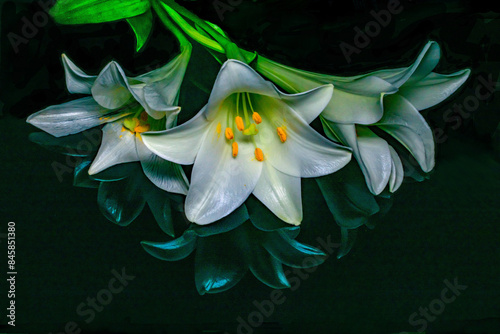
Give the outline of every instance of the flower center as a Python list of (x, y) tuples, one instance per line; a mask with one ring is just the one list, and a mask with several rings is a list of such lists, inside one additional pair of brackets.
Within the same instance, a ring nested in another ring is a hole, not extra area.
[[(228, 112), (226, 120), (226, 126), (224, 130), (224, 135), (227, 141), (232, 147), (232, 155), (235, 159), (238, 155), (238, 144), (237, 139), (242, 140), (248, 140), (252, 141), (255, 147), (255, 159), (258, 161), (264, 161), (265, 156), (261, 148), (257, 147), (254, 136), (258, 135), (259, 132), (258, 125), (263, 122), (262, 116), (254, 110), (251, 99), (251, 95), (248, 93), (236, 93), (236, 109)], [(278, 138), (280, 139), (281, 143), (285, 143), (287, 139), (286, 130), (286, 126), (276, 128)], [(222, 127), (221, 123), (218, 123), (216, 129), (218, 138), (222, 132)]]

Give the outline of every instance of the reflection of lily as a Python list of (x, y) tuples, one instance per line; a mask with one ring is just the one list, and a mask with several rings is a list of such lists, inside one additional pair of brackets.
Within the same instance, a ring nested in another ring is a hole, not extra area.
[(382, 214), (388, 211), (392, 202), (390, 195), (378, 196), (374, 196), (370, 191), (359, 168), (352, 164), (350, 164), (337, 173), (316, 179), (317, 183), (331, 213), (335, 221), (340, 228), (341, 232), (341, 245), (336, 257), (339, 258), (347, 254), (353, 246), (357, 233), (357, 228), (363, 225), (373, 229), (375, 220)]
[(187, 193), (187, 181), (180, 167), (167, 161), (162, 160), (147, 149), (142, 142), (142, 134), (148, 131), (169, 129), (174, 123), (180, 108), (176, 106), (179, 91), (190, 56), (191, 48), (188, 46), (183, 48), (182, 53), (165, 66), (153, 71), (137, 77), (129, 78), (116, 62), (109, 63), (98, 76), (88, 76), (64, 55), (63, 56), (68, 91), (72, 93), (91, 94), (92, 96), (49, 107), (30, 116), (27, 121), (41, 129), (57, 137), (74, 134), (99, 125), (104, 124), (102, 142), (98, 153), (89, 169), (89, 174), (95, 174), (117, 164), (136, 161), (141, 161), (145, 173), (152, 182), (164, 190), (179, 193)]
[[(170, 236), (174, 236), (174, 230), (172, 216), (172, 209), (183, 211), (181, 196), (163, 191), (151, 183), (146, 177), (138, 163), (130, 163), (113, 166), (98, 174), (89, 175), (88, 170), (97, 151), (98, 147), (86, 141), (90, 134), (87, 130), (77, 134), (56, 138), (46, 133), (40, 132), (30, 134), (30, 140), (50, 150), (74, 157), (78, 163), (74, 170), (74, 186), (98, 189), (98, 200), (99, 209), (106, 218), (117, 225), (126, 226), (138, 217), (147, 203), (160, 228)], [(82, 141), (89, 143), (84, 151), (80, 150)]]
[(403, 169), (401, 162), (394, 150), (386, 141), (378, 137), (368, 126), (375, 126), (391, 135), (410, 151), (425, 172), (429, 172), (434, 166), (434, 143), (432, 131), (418, 111), (431, 107), (443, 101), (458, 89), (465, 81), (470, 73), (468, 69), (445, 75), (432, 72), (440, 59), (440, 49), (436, 42), (428, 42), (411, 67), (376, 71), (368, 74), (346, 78), (319, 74), (299, 70), (284, 66), (262, 57), (258, 58), (257, 70), (264, 75), (291, 92), (313, 88), (326, 83), (333, 83), (335, 87), (332, 99), (323, 113), (325, 131), (333, 139), (341, 142), (353, 148), (353, 153), (365, 175), (366, 180), (371, 192), (378, 195), (388, 184), (390, 191), (394, 191), (401, 185)]
[(299, 227), (284, 228), (271, 231), (264, 231), (257, 228), (248, 220), (248, 214), (244, 205), (232, 214), (217, 223), (207, 226), (193, 225), (180, 237), (170, 242), (142, 242), (143, 246), (148, 253), (162, 260), (169, 261), (177, 261), (185, 258), (196, 250), (195, 261), (195, 281), (197, 289), (200, 294), (221, 292), (229, 289), (237, 284), (249, 269), (260, 281), (273, 288), (285, 288), (290, 287), (282, 264), (297, 268), (305, 268), (321, 264), (326, 258), (326, 254), (315, 248), (295, 241), (299, 231)]
[(351, 158), (349, 150), (330, 142), (307, 125), (323, 110), (331, 98), (332, 86), (328, 85), (301, 94), (291, 95), (283, 94), (244, 63), (230, 59), (222, 67), (217, 78), (207, 105), (191, 120), (175, 128), (161, 132), (144, 134), (143, 141), (150, 150), (164, 159), (181, 164), (194, 164), (191, 181), (191, 186), (186, 199), (185, 209), (188, 220), (200, 224), (207, 224), (223, 218), (241, 205), (252, 193), (283, 221), (296, 225), (302, 220), (300, 177), (314, 177), (333, 173), (345, 165)]

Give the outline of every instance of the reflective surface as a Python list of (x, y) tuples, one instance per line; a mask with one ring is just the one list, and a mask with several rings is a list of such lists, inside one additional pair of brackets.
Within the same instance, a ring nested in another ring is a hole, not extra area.
[[(249, 2), (226, 14), (223, 26), (267, 55), (279, 58), (289, 53), (288, 63), (305, 68), (353, 74), (381, 66), (408, 65), (428, 37), (442, 40), (447, 56), (440, 65), (444, 74), (468, 66), (474, 68), (470, 82), (448, 102), (424, 115), (436, 132), (437, 147), (436, 170), (424, 176), (409, 159), (403, 159), (408, 177), (393, 198), (380, 196), (374, 199), (364, 187), (355, 163), (333, 177), (319, 180), (303, 180), (304, 220), (299, 230), (276, 224), (254, 200), (245, 204), (250, 219), (227, 225), (227, 230), (203, 232), (187, 229), (179, 199), (155, 195), (141, 176), (129, 176), (134, 165), (100, 175), (94, 181), (85, 177), (85, 156), (73, 158), (40, 147), (28, 138), (36, 129), (24, 123), (26, 115), (49, 105), (67, 101), (59, 58), (64, 50), (95, 71), (112, 58), (128, 62), (127, 67), (139, 73), (176, 49), (175, 43), (159, 43), (167, 34), (158, 31), (152, 41), (158, 50), (133, 57), (133, 38), (124, 36), (103, 44), (104, 36), (127, 35), (127, 26), (114, 25), (62, 28), (51, 23), (15, 55), (7, 39), (2, 46), (11, 69), (2, 69), (6, 82), (1, 96), (5, 104), (0, 129), (3, 179), (0, 233), (5, 233), (7, 221), (16, 221), (18, 276), (16, 290), (18, 331), (60, 333), (72, 321), (86, 333), (109, 331), (130, 333), (157, 332), (200, 332), (204, 330), (265, 333), (334, 332), (361, 333), (416, 332), (426, 324), (428, 332), (497, 332), (500, 327), (498, 317), (500, 252), (497, 246), (500, 235), (499, 216), (498, 99), (483, 100), (475, 111), (452, 121), (446, 111), (476, 93), (480, 77), (498, 79), (496, 21), (486, 16), (472, 17), (468, 14), (488, 11), (470, 10), (468, 2), (456, 2), (456, 7), (437, 4), (403, 4), (407, 9), (363, 51), (352, 55), (352, 65), (346, 62), (338, 46), (339, 40), (351, 43), (355, 35), (354, 26), (362, 27), (373, 18), (369, 15), (370, 3), (364, 3), (365, 9), (341, 11), (313, 2), (292, 7), (278, 1), (276, 5)], [(198, 63), (189, 71), (206, 73), (208, 80), (185, 83), (188, 94), (180, 98), (187, 106), (184, 122), (202, 105), (216, 71), (216, 66)], [(165, 261), (150, 255), (141, 241), (179, 244), (180, 253)], [(209, 1), (198, 9), (194, 1), (193, 10), (218, 23), (218, 16)], [(20, 33), (14, 24), (6, 26), (5, 16), (14, 15), (11, 2), (2, 13), (2, 30)], [(79, 37), (84, 28), (90, 39), (74, 45), (67, 39)], [(20, 12), (30, 18), (40, 9), (34, 5)], [(304, 256), (322, 263), (317, 267), (304, 266)], [(114, 280), (114, 294), (108, 283), (125, 271), (125, 283)], [(320, 21), (318, 11), (338, 15)], [(420, 307), (429, 309), (430, 320), (419, 314)], [(452, 303), (442, 301), (442, 291), (446, 288), (445, 298), (456, 297)], [(449, 293), (454, 283), (467, 289)], [(322, 197), (325, 187), (338, 196)], [(157, 214), (170, 207), (171, 218)], [(283, 274), (290, 287), (273, 292), (285, 284)], [(78, 165), (75, 184), (83, 187), (74, 187), (74, 167)], [(245, 16), (252, 18), (252, 24), (243, 22)], [(93, 153), (84, 147), (82, 156)], [(96, 298), (96, 309), (88, 301)], [(441, 312), (439, 300), (446, 307)], [(198, 293), (207, 290), (220, 293)], [(188, 239), (183, 247), (182, 236)]]

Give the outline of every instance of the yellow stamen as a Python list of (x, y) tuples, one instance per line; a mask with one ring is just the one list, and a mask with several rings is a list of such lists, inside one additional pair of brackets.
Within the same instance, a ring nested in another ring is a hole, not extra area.
[(148, 116), (147, 112), (143, 111), (140, 115), (140, 119), (145, 122), (148, 120)]
[(217, 124), (216, 131), (218, 135), (221, 133), (221, 124), (220, 122)]
[(282, 127), (278, 127), (277, 130), (278, 135), (282, 143), (284, 143), (287, 139), (286, 133), (285, 132), (283, 128)]
[(150, 130), (150, 125), (148, 124), (141, 124), (143, 125), (138, 125), (134, 128), (134, 132), (137, 133), (141, 133), (146, 132)]
[(263, 161), (264, 159), (263, 151), (259, 148), (256, 148), (255, 151), (255, 158), (259, 161)]
[(235, 157), (238, 155), (238, 145), (236, 141), (232, 143), (232, 156)]
[(252, 117), (252, 118), (255, 122), (256, 124), (260, 124), (262, 122), (262, 118), (261, 117), (257, 112), (253, 112)]
[(244, 123), (242, 117), (238, 116), (236, 116), (235, 120), (237, 128), (239, 131), (243, 131), (245, 127), (244, 128)]
[(126, 131), (126, 129), (123, 125), (121, 131), (122, 132)]
[(230, 140), (234, 138), (234, 136), (233, 132), (231, 128), (227, 127), (225, 130), (225, 135), (228, 140)]

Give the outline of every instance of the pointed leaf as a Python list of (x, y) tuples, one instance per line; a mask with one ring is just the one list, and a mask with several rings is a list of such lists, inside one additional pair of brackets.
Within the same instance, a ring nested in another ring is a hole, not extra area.
[(149, 10), (150, 6), (149, 0), (58, 0), (54, 7), (50, 11), (50, 13), (57, 23), (64, 24), (83, 24), (109, 22), (137, 16), (142, 14)]
[(147, 41), (152, 29), (152, 22), (153, 18), (151, 10), (147, 10), (147, 11), (140, 15), (133, 17), (127, 19), (127, 21), (131, 27), (135, 34), (136, 38), (136, 52), (139, 52), (143, 47)]

